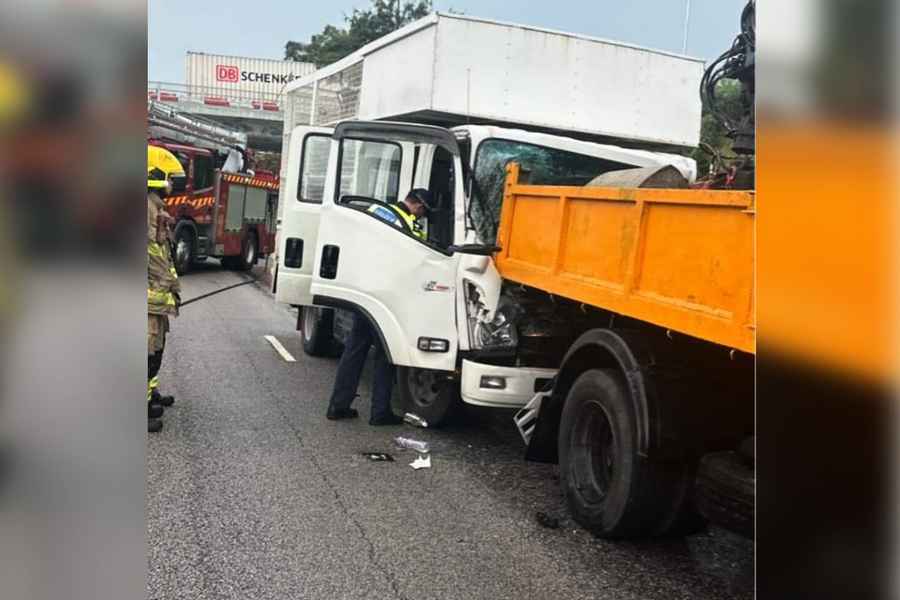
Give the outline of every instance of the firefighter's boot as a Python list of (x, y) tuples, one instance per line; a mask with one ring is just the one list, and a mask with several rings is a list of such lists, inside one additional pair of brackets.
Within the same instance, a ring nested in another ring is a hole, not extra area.
[(169, 407), (173, 405), (175, 400), (173, 395), (161, 395), (157, 388), (152, 389), (150, 403), (159, 405), (163, 407)]
[(148, 404), (148, 419), (157, 419), (163, 415), (164, 411), (163, 407), (158, 404), (151, 403)]

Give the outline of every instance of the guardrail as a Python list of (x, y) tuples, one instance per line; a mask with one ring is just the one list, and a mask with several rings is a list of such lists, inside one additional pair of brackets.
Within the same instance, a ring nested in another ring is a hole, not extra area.
[(282, 112), (282, 94), (275, 94), (242, 90), (226, 90), (219, 87), (211, 87), (152, 81), (148, 81), (148, 99), (164, 103), (176, 103), (187, 102), (222, 108), (239, 108), (272, 112)]

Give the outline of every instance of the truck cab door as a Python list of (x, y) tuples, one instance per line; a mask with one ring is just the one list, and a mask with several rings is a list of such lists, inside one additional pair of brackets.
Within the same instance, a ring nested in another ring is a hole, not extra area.
[[(400, 177), (401, 166), (410, 163), (413, 145), (437, 145), (449, 152), (455, 173), (462, 173), (457, 141), (448, 130), (437, 127), (396, 123), (355, 121), (338, 124), (334, 132), (317, 246), (312, 288), (315, 304), (354, 310), (373, 324), (392, 363), (405, 366), (451, 371), (455, 369), (458, 340), (456, 320), (456, 276), (458, 257), (449, 249), (419, 238), (407, 229), (388, 222), (370, 211), (371, 206), (402, 201), (413, 181)], [(452, 177), (453, 196), (462, 195), (462, 176)]]
[(294, 305), (312, 305), (311, 284), (316, 242), (326, 178), (333, 128), (299, 126), (294, 129), (290, 137), (285, 185), (281, 191), (283, 206), (278, 265), (276, 301)]

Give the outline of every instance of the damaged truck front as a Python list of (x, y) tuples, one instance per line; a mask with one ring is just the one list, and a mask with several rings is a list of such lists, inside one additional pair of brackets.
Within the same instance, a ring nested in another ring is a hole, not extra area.
[[(359, 295), (373, 296), (373, 311), (384, 311), (395, 324), (410, 318), (406, 313), (422, 314), (424, 306), (434, 306), (437, 323), (454, 314), (453, 323), (439, 326), (447, 335), (438, 336), (426, 321), (402, 335), (404, 349), (387, 347), (398, 367), (399, 397), (404, 409), (420, 415), (435, 426), (451, 418), (462, 402), (492, 407), (520, 408), (554, 376), (560, 357), (577, 332), (577, 316), (567, 304), (547, 304), (545, 296), (503, 281), (492, 259), (504, 193), (506, 166), (514, 161), (525, 166), (535, 184), (584, 185), (603, 173), (638, 167), (658, 168), (670, 164), (683, 180), (694, 178), (694, 161), (680, 156), (629, 149), (522, 130), (478, 125), (461, 126), (451, 129), (384, 122), (348, 122), (335, 128), (297, 128), (291, 138), (287, 189), (297, 190), (297, 202), (288, 206), (284, 214), (286, 242), (276, 294), (281, 301), (302, 305), (298, 317), (306, 352), (315, 355), (333, 354), (348, 331), (348, 308), (359, 310)], [(358, 229), (334, 234), (349, 237), (343, 244), (326, 244), (319, 223), (330, 208), (364, 208), (372, 203), (397, 202), (412, 187), (428, 187), (438, 199), (438, 208), (425, 219), (426, 240), (412, 243), (407, 232), (390, 230), (373, 218), (360, 223), (372, 231), (372, 242), (361, 252), (360, 263), (369, 265), (359, 277), (374, 277), (369, 290), (344, 269), (329, 266), (331, 260), (348, 265), (346, 241), (361, 245)], [(313, 302), (314, 276), (331, 277), (331, 271), (355, 290), (342, 301)], [(418, 269), (409, 267), (409, 260), (376, 267), (368, 254), (386, 252), (397, 242), (396, 252), (422, 261)], [(434, 369), (435, 358), (417, 347), (429, 338), (445, 339), (448, 359)], [(398, 359), (410, 352), (423, 354), (419, 362)], [(403, 295), (380, 288), (402, 289), (412, 281), (418, 282)], [(327, 247), (328, 254), (317, 256), (317, 249)], [(443, 272), (431, 270), (446, 261)]]

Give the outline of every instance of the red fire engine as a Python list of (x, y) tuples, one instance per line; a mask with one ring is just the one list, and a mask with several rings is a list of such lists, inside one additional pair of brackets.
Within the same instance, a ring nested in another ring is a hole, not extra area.
[(148, 108), (148, 143), (166, 148), (180, 160), (187, 175), (184, 188), (175, 190), (165, 201), (167, 210), (176, 220), (174, 229), (176, 269), (183, 274), (195, 263), (210, 257), (219, 258), (225, 268), (249, 270), (259, 258), (273, 252), (278, 191), (278, 177), (267, 171), (252, 172), (246, 149), (246, 136), (240, 132), (230, 130), (216, 123), (179, 113), (151, 102)]

